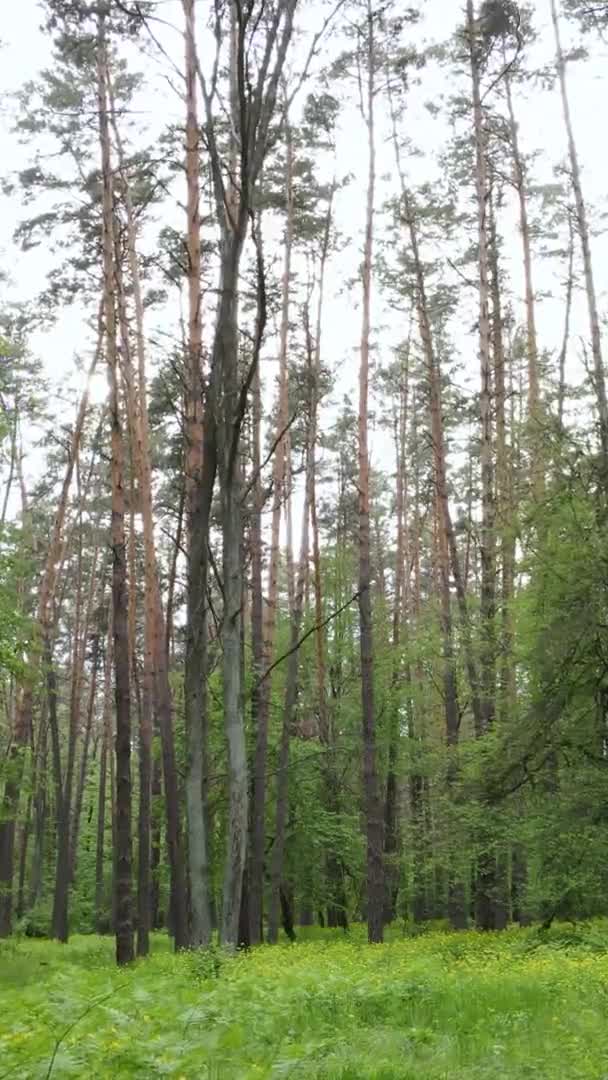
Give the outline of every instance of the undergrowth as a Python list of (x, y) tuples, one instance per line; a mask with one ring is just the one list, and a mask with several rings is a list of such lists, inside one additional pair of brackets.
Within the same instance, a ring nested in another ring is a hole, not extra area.
[(393, 929), (388, 945), (369, 948), (359, 927), (348, 936), (317, 932), (295, 944), (261, 949), (229, 959), (218, 951), (174, 955), (165, 936), (154, 936), (152, 956), (123, 971), (114, 968), (112, 939), (78, 936), (67, 946), (40, 940), (16, 939), (0, 943), (0, 1080), (41, 1080), (173, 1077), (177, 1080), (257, 1080), (286, 1077), (320, 1080), (490, 1080), (533, 1077), (608, 1079), (608, 923), (598, 921), (581, 927), (557, 926), (548, 932), (509, 930), (501, 934), (430, 932), (408, 937)]

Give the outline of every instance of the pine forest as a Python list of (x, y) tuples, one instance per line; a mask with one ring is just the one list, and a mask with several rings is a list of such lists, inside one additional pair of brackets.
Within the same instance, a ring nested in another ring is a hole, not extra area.
[(25, 0), (5, 5), (0, 36), (0, 975), (0, 1078), (289, 1078), (380, 1080), (608, 1077), (608, 373), (607, 195), (605, 138), (608, 2), (593, 0)]

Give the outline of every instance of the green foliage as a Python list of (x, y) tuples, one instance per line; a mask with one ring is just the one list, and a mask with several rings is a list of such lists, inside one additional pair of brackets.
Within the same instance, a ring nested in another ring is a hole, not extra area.
[(69, 946), (30, 941), (0, 942), (0, 998), (3, 1020), (0, 1049), (3, 1073), (26, 1079), (93, 1075), (100, 1080), (118, 1077), (227, 1078), (308, 1078), (312, 1080), (438, 1080), (443, 1077), (519, 1080), (524, 1076), (560, 1080), (596, 1080), (605, 1070), (608, 1036), (604, 1019), (608, 961), (608, 924), (599, 921), (575, 928), (561, 925), (547, 933), (510, 930), (502, 934), (454, 934), (435, 930), (411, 939), (392, 931), (389, 945), (371, 949), (364, 944), (364, 928), (355, 927), (349, 939), (316, 931), (315, 940), (294, 946), (277, 946), (229, 958), (212, 950), (171, 956), (166, 938), (155, 936), (153, 957), (118, 972), (113, 965), (113, 943), (108, 939), (76, 937)]

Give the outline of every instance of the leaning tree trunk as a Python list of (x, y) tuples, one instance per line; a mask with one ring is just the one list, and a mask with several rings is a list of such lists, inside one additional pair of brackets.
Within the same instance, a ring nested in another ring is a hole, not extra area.
[(562, 48), (556, 0), (551, 0), (551, 7), (556, 46), (556, 59), (564, 118), (568, 143), (571, 179), (576, 211), (576, 223), (580, 239), (582, 252), (594, 371), (594, 386), (598, 411), (601, 448), (606, 476), (604, 482), (608, 484), (608, 400), (602, 350), (601, 331), (591, 251), (590, 236), (586, 205), (582, 188), (581, 173), (571, 116), (566, 77), (566, 64)]
[[(38, 653), (34, 653), (30, 666), (29, 679), (23, 688), (17, 709), (2, 803), (0, 807), (0, 938), (10, 935), (12, 928), (12, 888), (16, 818), (18, 809), (25, 751), (33, 726), (33, 693)], [(100, 328), (95, 353), (88, 372), (87, 384), (81, 398), (71, 440), (65, 472), (50, 539), (39, 591), (36, 624), (43, 647), (51, 633), (52, 610), (58, 576), (58, 569), (63, 547), (63, 534), (70, 490), (89, 405), (89, 386), (101, 353), (102, 337)]]

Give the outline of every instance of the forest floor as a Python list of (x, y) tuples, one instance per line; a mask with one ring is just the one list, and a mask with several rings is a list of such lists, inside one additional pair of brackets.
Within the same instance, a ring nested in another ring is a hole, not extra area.
[(577, 927), (559, 926), (543, 936), (536, 930), (509, 930), (500, 934), (430, 932), (414, 938), (392, 933), (388, 945), (368, 948), (361, 927), (340, 938), (331, 932), (312, 931), (312, 939), (291, 946), (265, 947), (229, 960), (214, 952), (173, 955), (166, 937), (154, 935), (152, 957), (120, 971), (113, 966), (113, 939), (78, 935), (66, 946), (26, 938), (0, 942), (0, 1080), (63, 1080), (70, 1077), (111, 1080), (118, 1077), (233, 1080), (289, 1077), (319, 1080), (436, 1080), (529, 1078), (608, 1078), (608, 921)]

